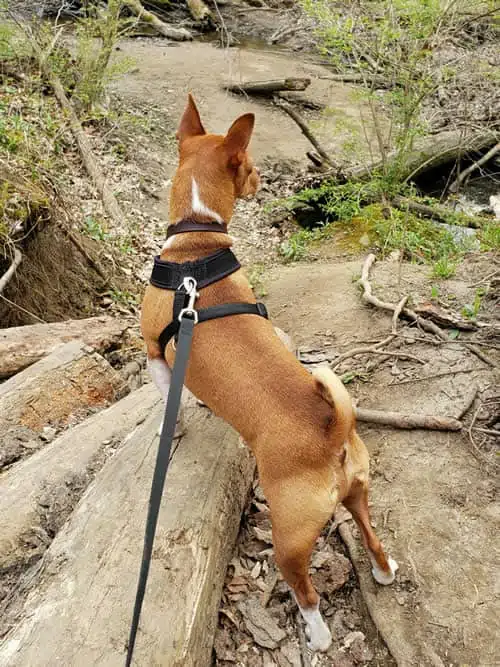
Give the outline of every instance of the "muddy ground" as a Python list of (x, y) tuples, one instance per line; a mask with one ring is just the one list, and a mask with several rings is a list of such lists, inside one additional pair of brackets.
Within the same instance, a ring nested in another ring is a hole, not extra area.
[[(311, 655), (301, 646), (301, 624), (284, 583), (275, 576), (266, 504), (257, 484), (248, 505), (226, 581), (214, 651), (214, 665), (260, 667), (380, 665), (424, 666), (495, 665), (498, 652), (495, 633), (499, 611), (494, 579), (498, 522), (496, 451), (493, 438), (476, 430), (462, 433), (410, 432), (361, 424), (359, 430), (371, 453), (373, 525), (400, 567), (395, 585), (386, 589), (372, 585), (360, 590), (359, 579), (334, 523), (321, 536), (313, 562), (314, 577), (322, 596), (322, 609), (332, 629), (334, 644), (327, 655)], [(352, 123), (360, 123), (359, 108), (353, 103), (353, 88), (327, 80), (329, 71), (312, 56), (298, 51), (254, 49), (246, 45), (222, 49), (212, 43), (171, 44), (155, 38), (138, 38), (122, 41), (118, 54), (135, 59), (133, 71), (111, 85), (111, 103), (129, 114), (129, 123), (118, 123), (105, 135), (90, 132), (93, 146), (105, 167), (110, 183), (128, 214), (123, 228), (109, 233), (129, 233), (132, 249), (122, 256), (120, 269), (146, 283), (153, 256), (164, 243), (170, 182), (176, 163), (175, 129), (188, 91), (193, 91), (208, 129), (223, 133), (238, 114), (254, 110), (257, 122), (251, 149), (263, 173), (263, 188), (255, 200), (239, 203), (231, 227), (235, 249), (260, 293), (264, 295), (273, 321), (295, 338), (304, 364), (332, 362), (340, 352), (385, 338), (391, 330), (390, 317), (363, 305), (356, 284), (368, 248), (346, 248), (335, 239), (313, 250), (308, 262), (284, 266), (278, 255), (279, 244), (295, 227), (269, 211), (268, 204), (291, 193), (297, 177), (306, 169), (309, 144), (289, 118), (271, 104), (229, 95), (221, 90), (221, 82), (306, 75), (313, 80), (306, 96), (317, 104), (331, 107)], [(499, 427), (498, 374), (463, 344), (466, 335), (442, 344), (415, 328), (402, 323), (389, 349), (409, 352), (424, 362), (368, 355), (345, 360), (336, 371), (353, 375), (348, 388), (362, 407), (451, 416), (459, 414), (474, 387), (478, 395), (465, 420), (489, 431)], [(438, 282), (439, 298), (456, 312), (473, 301), (478, 285), (490, 287), (490, 296), (483, 301), (480, 317), (490, 325), (498, 297), (489, 278), (498, 267), (498, 259), (472, 253), (452, 280)], [(430, 280), (428, 267), (407, 264), (396, 258), (375, 264), (372, 278), (375, 294), (395, 302), (408, 293), (414, 303), (428, 301), (437, 280)], [(342, 142), (334, 117), (304, 109), (304, 113), (333, 155)], [(498, 365), (498, 345), (489, 326), (469, 334)], [(100, 212), (100, 205), (86, 184), (75, 179), (86, 213)], [(278, 30), (285, 19), (253, 11), (256, 35), (265, 18), (267, 31)], [(131, 358), (144, 362), (143, 352), (134, 349)], [(362, 573), (369, 570), (363, 558), (355, 565)], [(374, 624), (366, 603), (378, 610)], [(445, 371), (448, 375), (423, 379)]]

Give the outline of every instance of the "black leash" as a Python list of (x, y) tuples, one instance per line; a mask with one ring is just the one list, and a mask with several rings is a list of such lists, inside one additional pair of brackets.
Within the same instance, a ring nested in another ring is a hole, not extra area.
[(126, 667), (130, 667), (132, 659), (143, 601), (148, 577), (154, 540), (165, 480), (169, 464), (171, 448), (175, 432), (177, 417), (179, 410), (186, 369), (190, 353), (194, 328), (198, 321), (198, 316), (194, 308), (197, 284), (193, 278), (187, 277), (184, 281), (184, 287), (189, 297), (188, 306), (181, 311), (179, 315), (180, 326), (176, 351), (176, 355), (162, 429), (151, 488), (144, 541), (142, 561), (140, 571), (127, 650)]

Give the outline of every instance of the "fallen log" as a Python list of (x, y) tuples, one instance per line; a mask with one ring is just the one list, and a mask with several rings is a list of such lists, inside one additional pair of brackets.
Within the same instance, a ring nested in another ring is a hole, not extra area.
[[(162, 410), (158, 408), (129, 441), (106, 464), (83, 497), (74, 513), (52, 543), (41, 563), (39, 576), (31, 583), (17, 622), (4, 639), (0, 654), (0, 665), (10, 667), (75, 664), (76, 651), (81, 665), (123, 665), (140, 562), (149, 491), (158, 442), (157, 432)], [(199, 407), (189, 407), (187, 434), (173, 453), (166, 483), (143, 612), (133, 664), (202, 667), (211, 664), (212, 647), (225, 571), (239, 527), (241, 514), (254, 471), (253, 459), (234, 431), (221, 420)]]
[(123, 4), (142, 20), (150, 25), (161, 35), (174, 41), (188, 41), (193, 39), (192, 34), (187, 30), (183, 28), (176, 28), (162, 21), (154, 14), (145, 9), (139, 0), (123, 0)]
[(120, 397), (126, 386), (120, 374), (112, 368), (108, 362), (91, 348), (78, 341), (72, 341), (58, 348), (50, 354), (0, 385), (0, 432), (2, 436), (0, 443), (0, 470), (14, 461), (32, 453), (30, 448), (23, 447), (22, 441), (16, 441), (15, 434), (20, 426), (30, 430), (34, 434), (40, 435), (47, 424), (56, 427), (66, 425), (69, 417), (79, 410), (104, 406)]
[(80, 320), (69, 320), (61, 322), (30, 325), (0, 329), (0, 380), (9, 377), (54, 351), (60, 344), (73, 340), (80, 340), (97, 351), (102, 352), (119, 345), (123, 340), (129, 326), (130, 322), (105, 316), (101, 316)]
[(311, 78), (286, 78), (277, 80), (263, 81), (232, 83), (224, 84), (223, 89), (231, 93), (266, 96), (272, 96), (278, 92), (303, 91), (307, 89), (311, 82)]
[(356, 417), (358, 421), (390, 426), (401, 429), (420, 429), (450, 431), (458, 431), (462, 429), (463, 425), (459, 420), (453, 418), (436, 416), (398, 413), (400, 412), (381, 411), (363, 408), (355, 408)]
[(186, 2), (192, 17), (198, 23), (208, 22), (211, 23), (212, 21), (212, 14), (210, 10), (203, 0), (186, 0)]
[[(413, 200), (406, 197), (396, 196), (391, 200), (391, 204), (400, 210), (412, 212), (421, 217), (432, 219), (438, 222), (446, 224), (458, 224), (452, 219), (453, 211), (437, 205), (430, 206)], [(479, 229), (482, 226), (481, 221), (471, 217), (461, 220), (461, 225), (471, 228)]]
[[(130, 394), (109, 408), (98, 413), (60, 436), (28, 458), (3, 473), (0, 480), (0, 598), (4, 607), (10, 602), (20, 578), (28, 567), (39, 560), (50, 544), (52, 538), (64, 523), (95, 474), (124, 438), (142, 421), (161, 400), (157, 389), (149, 384)], [(5, 625), (9, 623), (5, 610), (0, 604), (0, 617)], [(0, 637), (7, 628), (0, 623)], [(106, 503), (106, 491), (102, 499)], [(113, 488), (113, 481), (108, 489)]]

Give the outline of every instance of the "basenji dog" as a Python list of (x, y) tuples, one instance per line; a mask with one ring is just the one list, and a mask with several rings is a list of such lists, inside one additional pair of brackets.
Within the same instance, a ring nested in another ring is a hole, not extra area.
[[(329, 368), (321, 368), (310, 374), (278, 337), (269, 320), (248, 313), (204, 322), (195, 327), (185, 384), (197, 398), (236, 429), (255, 455), (261, 485), (270, 507), (275, 558), (284, 578), (291, 588), (305, 622), (309, 649), (326, 651), (331, 643), (331, 634), (319, 610), (319, 597), (309, 574), (310, 557), (318, 537), (340, 501), (351, 512), (358, 526), (372, 565), (372, 573), (378, 583), (388, 585), (394, 580), (397, 563), (387, 556), (370, 523), (368, 504), (369, 455), (357, 432), (351, 399), (340, 379)], [(172, 184), (169, 215), (171, 225), (186, 219), (202, 223), (231, 221), (236, 198), (254, 195), (259, 187), (259, 175), (247, 150), (254, 127), (254, 114), (246, 114), (236, 119), (224, 137), (205, 132), (194, 99), (190, 96), (178, 130), (179, 164)], [(170, 341), (163, 356), (158, 340), (160, 333), (172, 318), (174, 292), (148, 285), (142, 305), (141, 327), (147, 348), (148, 364), (154, 380), (166, 400), (175, 356), (175, 344)], [(172, 236), (161, 250), (161, 259), (179, 263), (196, 260), (232, 245), (231, 237), (226, 232), (192, 232)], [(232, 302), (256, 302), (249, 283), (241, 269), (201, 290), (195, 306), (201, 308)]]

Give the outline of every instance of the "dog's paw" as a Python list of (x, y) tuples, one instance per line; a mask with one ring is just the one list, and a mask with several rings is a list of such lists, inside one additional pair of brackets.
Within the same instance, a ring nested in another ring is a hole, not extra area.
[(392, 584), (395, 578), (396, 573), (399, 567), (396, 561), (389, 556), (388, 561), (390, 569), (390, 573), (387, 573), (382, 570), (375, 564), (372, 569), (372, 574), (375, 580), (378, 583), (382, 585), (388, 585)]
[(307, 624), (305, 628), (306, 636), (308, 640), (307, 645), (308, 649), (312, 651), (326, 652), (332, 643), (332, 639), (330, 631), (324, 622), (323, 622), (321, 626), (316, 625), (312, 626)]

